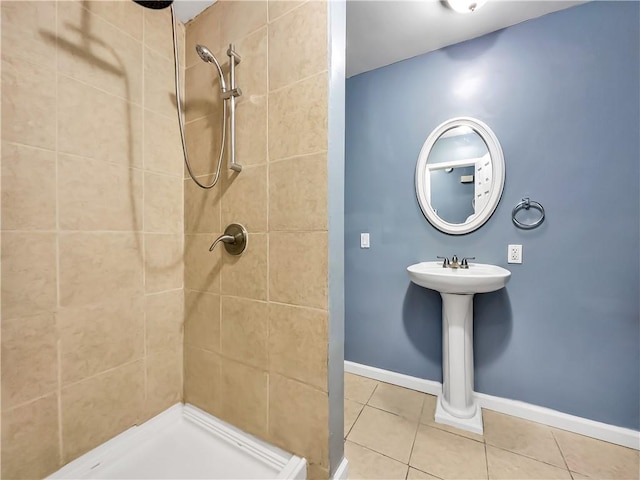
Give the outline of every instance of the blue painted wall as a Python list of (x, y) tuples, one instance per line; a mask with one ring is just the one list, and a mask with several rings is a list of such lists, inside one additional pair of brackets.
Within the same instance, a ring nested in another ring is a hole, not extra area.
[[(345, 359), (441, 382), (441, 301), (438, 294), (409, 283), (405, 267), (441, 255), (476, 256), (479, 262), (496, 264), (510, 269), (513, 275), (506, 289), (475, 298), (475, 339), (476, 391), (515, 399), (623, 427), (640, 429), (640, 284), (640, 143), (639, 4), (635, 2), (593, 2), (542, 17), (486, 36), (350, 78), (347, 82), (346, 111), (345, 249), (346, 330)], [(414, 192), (414, 168), (420, 148), (431, 131), (444, 120), (457, 116), (473, 116), (487, 123), (499, 137), (506, 161), (506, 184), (500, 204), (488, 224), (467, 236), (451, 236), (436, 231), (421, 214)], [(511, 223), (511, 208), (527, 195), (547, 209), (547, 220), (537, 230), (521, 231)], [(509, 243), (523, 244), (523, 265), (507, 265), (505, 253)], [(371, 249), (359, 249), (359, 232), (371, 232)]]

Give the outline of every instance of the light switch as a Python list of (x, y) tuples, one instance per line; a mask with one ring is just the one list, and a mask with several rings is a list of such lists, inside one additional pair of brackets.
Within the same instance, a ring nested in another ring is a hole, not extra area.
[(360, 240), (361, 240), (360, 247), (364, 249), (365, 248), (370, 248), (370, 237), (369, 233), (361, 233)]

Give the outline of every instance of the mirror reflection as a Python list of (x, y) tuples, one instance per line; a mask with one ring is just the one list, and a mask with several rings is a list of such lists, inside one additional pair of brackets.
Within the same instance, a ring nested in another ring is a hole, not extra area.
[(492, 175), (491, 161), (488, 148), (482, 137), (469, 126), (457, 126), (447, 130), (437, 139), (429, 153), (427, 161), (427, 176), (426, 180), (430, 182), (430, 201), (431, 207), (436, 215), (445, 222), (453, 224), (463, 224), (471, 220), (486, 207), (490, 195)]

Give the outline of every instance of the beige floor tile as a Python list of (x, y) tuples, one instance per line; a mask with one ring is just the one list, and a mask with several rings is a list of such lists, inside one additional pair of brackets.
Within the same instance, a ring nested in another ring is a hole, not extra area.
[(345, 456), (349, 462), (349, 480), (364, 479), (384, 479), (388, 480), (395, 479), (405, 479), (407, 472), (407, 465), (348, 441), (345, 444)]
[(410, 466), (407, 476), (407, 480), (430, 480), (434, 479), (436, 480), (439, 478), (434, 476), (416, 469), (411, 467)]
[(491, 446), (487, 445), (487, 454), (489, 478), (498, 480), (527, 479), (535, 480), (552, 479), (572, 479), (569, 471), (563, 468), (560, 468)]
[(345, 438), (353, 426), (358, 417), (362, 411), (364, 405), (360, 403), (348, 399), (344, 399), (344, 434)]
[(564, 461), (549, 427), (545, 425), (484, 409), (483, 414), (485, 443), (522, 455), (563, 468), (565, 468)]
[(590, 477), (587, 476), (576, 472), (570, 472), (571, 476), (573, 480), (591, 480)]
[(435, 422), (435, 413), (437, 402), (437, 397), (432, 395), (425, 395), (425, 398), (420, 423), (452, 433), (459, 435), (478, 441), (483, 442), (485, 438), (481, 435), (460, 429), (447, 425)]
[(421, 415), (425, 394), (412, 390), (384, 383), (380, 383), (373, 394), (369, 401), (369, 405), (401, 416), (413, 421), (418, 421)]
[(377, 381), (364, 377), (348, 373), (344, 373), (344, 382), (345, 398), (356, 401), (365, 405), (371, 397), (378, 383)]
[(577, 472), (593, 478), (620, 479), (638, 479), (640, 468), (640, 452), (631, 449), (554, 428), (552, 432), (556, 439), (569, 468), (573, 472)]
[(487, 474), (485, 447), (483, 443), (466, 438), (431, 427), (421, 425), (418, 430), (409, 465), (444, 479), (487, 479)]
[(370, 407), (366, 406), (353, 427), (347, 438), (348, 440), (405, 463), (409, 460), (417, 426), (417, 422), (411, 422), (399, 416)]

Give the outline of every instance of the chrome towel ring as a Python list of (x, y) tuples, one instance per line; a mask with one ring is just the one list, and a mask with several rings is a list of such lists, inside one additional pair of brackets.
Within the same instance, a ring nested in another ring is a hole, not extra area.
[[(545, 211), (542, 205), (536, 201), (532, 201), (527, 197), (522, 199), (522, 201), (515, 206), (512, 211), (512, 220), (515, 225), (519, 228), (524, 229), (532, 229), (538, 227), (544, 221), (545, 217)], [(528, 210), (532, 207), (540, 212), (540, 218), (534, 222), (529, 224), (523, 223), (519, 221), (516, 217), (517, 212), (523, 209)]]

